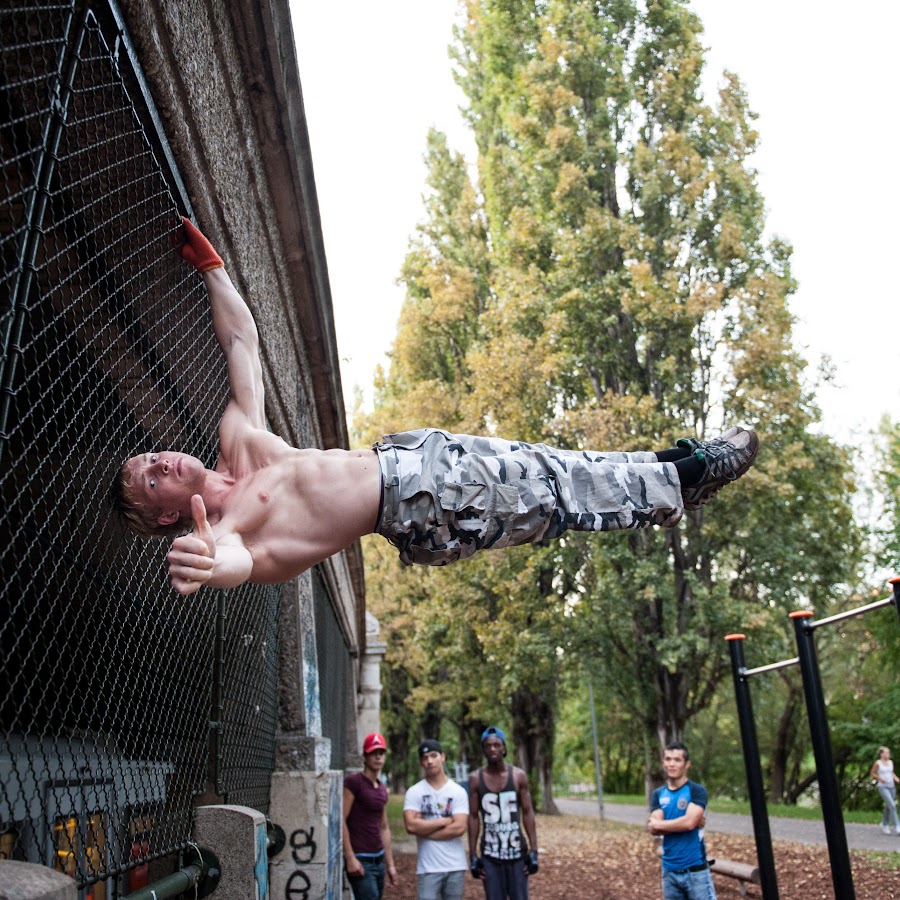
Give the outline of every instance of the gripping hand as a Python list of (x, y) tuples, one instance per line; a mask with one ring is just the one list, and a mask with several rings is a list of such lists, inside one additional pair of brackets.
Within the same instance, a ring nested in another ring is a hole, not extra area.
[(538, 856), (538, 850), (532, 850), (527, 854), (526, 861), (526, 870), (528, 875), (532, 875), (537, 873), (539, 869)]
[(482, 860), (476, 855), (472, 853), (470, 860), (470, 870), (473, 877), (477, 879), (482, 879), (484, 876), (484, 870)]
[(191, 510), (194, 523), (194, 531), (189, 534), (176, 538), (167, 557), (171, 584), (178, 593), (185, 595), (195, 592), (211, 579), (215, 562), (216, 545), (212, 530), (208, 522), (204, 503), (200, 495), (194, 495), (191, 500)]
[(224, 266), (224, 262), (212, 246), (208, 239), (187, 218), (181, 217), (184, 230), (185, 241), (179, 249), (182, 258), (196, 268), (198, 272), (203, 273)]

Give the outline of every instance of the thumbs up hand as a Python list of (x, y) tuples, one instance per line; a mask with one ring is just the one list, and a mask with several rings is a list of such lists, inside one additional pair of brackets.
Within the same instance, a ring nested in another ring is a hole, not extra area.
[(198, 493), (191, 497), (191, 511), (194, 522), (194, 532), (175, 539), (167, 556), (170, 580), (173, 587), (179, 594), (187, 595), (198, 590), (212, 578), (216, 553), (216, 542), (208, 521), (204, 501)]

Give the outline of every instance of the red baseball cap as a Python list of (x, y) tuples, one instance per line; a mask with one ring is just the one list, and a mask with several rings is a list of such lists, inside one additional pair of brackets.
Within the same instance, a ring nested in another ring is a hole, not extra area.
[(379, 733), (370, 733), (365, 737), (363, 744), (363, 753), (367, 754), (379, 749), (387, 750), (386, 739)]

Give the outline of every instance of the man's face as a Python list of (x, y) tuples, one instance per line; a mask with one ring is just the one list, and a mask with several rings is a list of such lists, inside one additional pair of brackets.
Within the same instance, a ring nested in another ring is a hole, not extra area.
[(429, 751), (420, 758), (421, 765), (427, 776), (433, 776), (438, 774), (442, 771), (446, 756), (444, 753), (436, 751)]
[(191, 496), (202, 491), (207, 475), (207, 471), (200, 460), (187, 454), (170, 451), (161, 451), (157, 453), (148, 453), (133, 457), (126, 464), (134, 489), (134, 497), (144, 509), (158, 509), (164, 515), (174, 510), (184, 514), (189, 514)]
[(378, 773), (383, 769), (386, 759), (386, 750), (382, 749), (376, 749), (364, 755), (365, 764), (367, 768)]
[(489, 762), (501, 761), (505, 755), (505, 746), (503, 741), (496, 737), (488, 737), (483, 744), (483, 751), (486, 758)]
[(677, 782), (685, 778), (689, 769), (691, 764), (689, 760), (685, 759), (685, 754), (683, 750), (668, 750), (664, 751), (663, 762), (663, 768), (667, 777), (670, 781)]

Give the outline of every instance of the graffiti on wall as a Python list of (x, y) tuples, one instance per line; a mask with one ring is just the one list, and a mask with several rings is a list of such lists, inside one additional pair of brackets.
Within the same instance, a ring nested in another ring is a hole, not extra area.
[(343, 862), (342, 830), (343, 818), (343, 786), (340, 779), (336, 779), (332, 781), (329, 799), (328, 822), (328, 846), (326, 896), (326, 900), (339, 900), (342, 896)]
[(268, 856), (267, 849), (267, 834), (265, 822), (261, 822), (256, 825), (255, 861), (256, 900), (269, 900)]
[(285, 886), (285, 900), (311, 900), (310, 896), (311, 882), (304, 869), (308, 865), (314, 862), (317, 850), (314, 825), (308, 829), (298, 828), (290, 836), (289, 843), (291, 850), (291, 857), (296, 868), (291, 874)]

